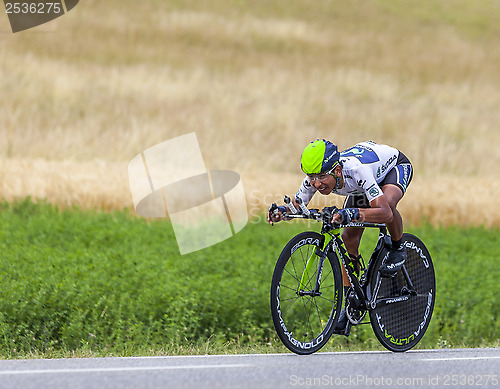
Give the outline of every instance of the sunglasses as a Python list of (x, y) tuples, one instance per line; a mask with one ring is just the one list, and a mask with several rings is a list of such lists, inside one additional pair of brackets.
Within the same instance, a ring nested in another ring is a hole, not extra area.
[(329, 176), (333, 171), (335, 167), (330, 170), (330, 171), (323, 173), (308, 175), (308, 176), (310, 183), (314, 183), (316, 181), (322, 182), (326, 181)]

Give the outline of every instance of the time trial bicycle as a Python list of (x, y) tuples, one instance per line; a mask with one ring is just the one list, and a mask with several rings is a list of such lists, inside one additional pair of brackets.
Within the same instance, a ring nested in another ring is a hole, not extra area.
[[(288, 242), (280, 254), (274, 270), (271, 286), (271, 310), (273, 322), (280, 339), (287, 348), (296, 354), (311, 354), (321, 349), (331, 337), (342, 306), (343, 289), (341, 261), (352, 284), (346, 294), (345, 308), (348, 319), (346, 335), (352, 325), (369, 324), (363, 320), (368, 311), (371, 326), (379, 342), (387, 349), (396, 352), (407, 351), (416, 345), (424, 335), (432, 316), (436, 294), (435, 274), (430, 254), (422, 241), (412, 234), (404, 233), (403, 238), (407, 253), (407, 261), (395, 276), (389, 278), (381, 276), (379, 269), (388, 256), (391, 245), (391, 239), (384, 224), (353, 222), (346, 225), (334, 224), (331, 220), (337, 209), (333, 206), (321, 210), (304, 208), (300, 213), (285, 215), (289, 218), (311, 219), (322, 223), (321, 233), (310, 231), (299, 233)], [(341, 238), (341, 230), (345, 227), (379, 228), (378, 241), (367, 266), (362, 266), (358, 275)], [(269, 212), (275, 213), (278, 207), (274, 203)]]

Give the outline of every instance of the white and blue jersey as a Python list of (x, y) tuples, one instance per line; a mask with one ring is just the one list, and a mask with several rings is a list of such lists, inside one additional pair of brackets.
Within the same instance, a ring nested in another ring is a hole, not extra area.
[[(340, 153), (340, 160), (344, 181), (343, 187), (331, 192), (339, 195), (352, 196), (364, 195), (369, 203), (374, 199), (383, 195), (381, 186), (390, 183), (399, 186), (404, 193), (412, 178), (412, 167), (410, 161), (397, 149), (389, 146), (375, 143), (371, 141), (361, 142), (350, 148)], [(317, 190), (309, 181), (308, 177), (306, 176), (296, 195), (307, 205)]]

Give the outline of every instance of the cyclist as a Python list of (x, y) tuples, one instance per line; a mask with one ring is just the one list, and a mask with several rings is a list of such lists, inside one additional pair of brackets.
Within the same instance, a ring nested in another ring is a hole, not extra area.
[[(392, 238), (392, 247), (386, 260), (380, 269), (381, 276), (393, 277), (406, 261), (406, 251), (402, 241), (403, 233), (402, 217), (396, 208), (411, 181), (413, 174), (412, 165), (406, 156), (395, 148), (370, 141), (362, 142), (340, 153), (335, 144), (323, 139), (319, 139), (306, 146), (301, 157), (301, 169), (306, 175), (296, 195), (306, 206), (316, 192), (326, 195), (333, 193), (347, 196), (342, 209), (338, 210), (332, 220), (344, 224), (354, 221), (385, 223)], [(359, 227), (348, 227), (343, 230), (342, 237), (355, 269), (359, 272), (360, 264), (359, 245), (364, 229)], [(347, 318), (343, 309), (335, 326), (335, 333), (346, 334)], [(287, 207), (283, 205), (275, 215), (268, 214), (268, 220), (271, 224), (283, 220)], [(351, 284), (343, 268), (343, 281), (345, 292)], [(291, 201), (295, 207), (300, 207), (294, 197)]]

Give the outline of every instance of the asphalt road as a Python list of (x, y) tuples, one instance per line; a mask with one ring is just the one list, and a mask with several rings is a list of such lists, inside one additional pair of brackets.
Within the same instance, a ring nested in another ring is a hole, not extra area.
[(332, 387), (378, 388), (383, 387), (416, 388), (466, 388), (477, 387), (500, 388), (500, 348), (468, 349), (410, 351), (405, 353), (373, 352), (318, 353), (307, 356), (288, 354), (164, 357), (27, 360), (0, 360), (0, 388), (40, 389), (123, 388), (273, 388), (297, 387), (301, 388)]

